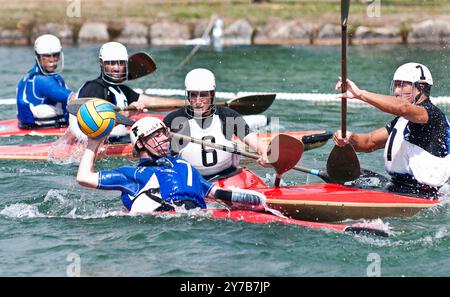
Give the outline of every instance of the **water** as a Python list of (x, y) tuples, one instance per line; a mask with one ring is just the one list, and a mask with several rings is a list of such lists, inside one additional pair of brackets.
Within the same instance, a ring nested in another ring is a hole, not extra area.
[[(377, 238), (302, 228), (280, 224), (256, 225), (211, 219), (207, 217), (128, 216), (117, 214), (123, 209), (118, 194), (82, 188), (75, 183), (76, 164), (61, 165), (41, 162), (17, 161), (0, 161), (0, 190), (3, 194), (0, 199), (0, 276), (65, 276), (74, 254), (80, 257), (81, 275), (90, 276), (355, 276), (366, 276), (369, 264), (368, 257), (371, 252), (380, 255), (382, 276), (450, 276), (450, 209), (447, 203), (420, 213), (412, 218), (384, 218), (382, 224), (390, 228), (392, 236), (388, 238)], [(158, 70), (154, 75), (129, 83), (133, 87), (183, 88), (184, 74), (194, 67), (208, 67), (216, 73), (219, 91), (332, 92), (340, 70), (340, 52), (338, 47), (244, 47), (226, 48), (222, 53), (202, 48), (182, 70), (165, 77), (189, 52), (190, 48), (145, 48), (157, 60)], [(348, 73), (361, 87), (372, 91), (387, 92), (396, 66), (409, 61), (423, 62), (431, 68), (435, 82), (433, 96), (447, 96), (450, 89), (448, 70), (450, 52), (447, 48), (411, 46), (379, 46), (375, 47), (350, 47)], [(279, 100), (264, 114), (279, 117), (281, 130), (337, 130), (340, 124), (339, 106), (334, 104), (326, 105)], [(30, 47), (0, 47), (0, 98), (13, 98), (17, 82), (32, 65), (34, 56)], [(77, 88), (86, 80), (95, 78), (97, 74), (97, 47), (65, 47), (66, 64), (64, 76), (70, 87)], [(372, 108), (349, 107), (348, 126), (349, 131), (366, 132), (385, 125), (392, 118)], [(314, 168), (323, 168), (332, 147), (330, 143), (321, 148), (303, 153), (302, 165)], [(363, 168), (383, 173), (382, 151), (369, 154), (360, 154), (359, 158)], [(284, 184), (321, 182), (318, 178), (292, 171), (285, 175)], [(1, 145), (54, 140), (54, 138), (19, 137), (0, 139)], [(124, 159), (106, 159), (95, 164), (97, 169), (113, 168), (131, 162)], [(12, 118), (15, 114), (15, 106), (1, 105), (0, 119)], [(272, 172), (249, 163), (248, 166), (268, 181), (274, 177)], [(142, 49), (133, 47), (132, 52)], [(443, 110), (449, 114), (448, 106)]]

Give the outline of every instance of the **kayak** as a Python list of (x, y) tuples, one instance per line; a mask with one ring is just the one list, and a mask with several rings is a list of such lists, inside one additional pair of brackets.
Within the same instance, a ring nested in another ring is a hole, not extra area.
[[(50, 136), (61, 136), (65, 134), (67, 127), (57, 128), (47, 127), (49, 128), (24, 129), (18, 128), (18, 119), (10, 119), (6, 120), (0, 120), (0, 137), (19, 136), (39, 136), (43, 137)], [(262, 115), (251, 115), (247, 116), (244, 116), (244, 118), (252, 130), (266, 126), (268, 121), (266, 116)], [(167, 114), (148, 114), (142, 113), (140, 114), (129, 117), (135, 121), (143, 117), (148, 116), (156, 117), (162, 120)]]
[(249, 170), (244, 168), (240, 173), (229, 178), (219, 179), (216, 183), (219, 187), (227, 188), (231, 186), (258, 191), (266, 196), (268, 206), (279, 211), (290, 218), (302, 220), (321, 222), (334, 222), (349, 219), (355, 220), (362, 219), (373, 219), (387, 217), (407, 217), (412, 216), (422, 210), (427, 209), (439, 204), (439, 200), (431, 200), (395, 194), (393, 193), (355, 188), (336, 184), (320, 183), (281, 187), (271, 187), (266, 185), (256, 174)]
[[(18, 119), (11, 119), (5, 120), (0, 121), (0, 137), (19, 136), (39, 136), (43, 137), (50, 136), (60, 136), (64, 135), (67, 130), (67, 127), (57, 128), (46, 128), (26, 129), (22, 129), (18, 127)], [(165, 117), (165, 114), (145, 114), (145, 116), (151, 116), (156, 117), (162, 119)], [(142, 117), (141, 115), (136, 118)]]
[(22, 129), (18, 127), (18, 119), (10, 119), (8, 120), (4, 120), (0, 121), (0, 137), (19, 136), (24, 136), (28, 135), (33, 136), (61, 136), (66, 132), (67, 128), (51, 128), (29, 129)]
[[(38, 144), (26, 144), (18, 145), (0, 146), (0, 160), (48, 160), (49, 152), (57, 153), (61, 155), (61, 158), (52, 154), (53, 157), (59, 159), (65, 159), (72, 155), (72, 151), (79, 149), (80, 144), (61, 144), (57, 141)], [(305, 145), (305, 150), (316, 148), (324, 145), (332, 137), (331, 133), (324, 131), (295, 131), (291, 132), (282, 132), (302, 140)], [(128, 157), (132, 156), (132, 149), (131, 144), (128, 143), (124, 144), (111, 144), (101, 147), (98, 154), (98, 158), (109, 157)], [(277, 134), (261, 133), (262, 139), (267, 142)], [(233, 139), (241, 146), (244, 144), (236, 138)]]
[[(277, 216), (272, 214), (259, 212), (248, 210), (226, 209), (220, 209), (213, 208), (209, 209), (190, 211), (186, 213), (192, 218), (196, 215), (203, 218), (205, 215), (215, 219), (224, 219), (238, 222), (241, 221), (256, 224), (265, 224), (280, 223), (310, 228), (330, 230), (340, 232), (348, 232), (358, 234), (376, 235), (385, 237), (389, 236), (387, 232), (377, 227), (366, 226), (357, 223), (352, 225), (311, 222)], [(185, 213), (179, 213), (172, 211), (166, 211), (164, 212), (159, 212), (143, 213), (139, 215), (170, 216), (174, 216), (179, 217)], [(116, 215), (125, 215), (129, 213), (120, 211)]]
[(316, 184), (301, 185), (279, 188), (269, 188), (261, 189), (260, 192), (266, 195), (269, 206), (282, 212), (293, 218), (311, 221), (326, 222), (330, 222), (341, 221), (347, 219), (373, 219), (387, 217), (410, 217), (422, 210), (427, 209), (439, 204), (439, 200), (431, 200), (409, 196), (398, 195), (393, 193), (353, 188), (337, 184), (326, 184), (318, 183)]

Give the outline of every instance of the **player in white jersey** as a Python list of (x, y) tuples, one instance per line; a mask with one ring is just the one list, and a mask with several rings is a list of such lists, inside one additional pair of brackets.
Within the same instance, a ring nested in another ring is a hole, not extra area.
[[(251, 133), (249, 127), (241, 115), (235, 111), (229, 108), (216, 106), (214, 102), (216, 86), (215, 77), (211, 71), (202, 68), (198, 68), (191, 71), (186, 75), (185, 82), (186, 93), (189, 104), (183, 108), (177, 110), (167, 115), (163, 122), (173, 131), (199, 139), (233, 147), (234, 143), (230, 140), (234, 134), (242, 140), (254, 151), (262, 156), (258, 161), (259, 164), (266, 167), (270, 166), (267, 159), (267, 143), (259, 140), (256, 133)], [(189, 162), (206, 178), (222, 177), (234, 173), (239, 166), (239, 156), (223, 151), (205, 147), (192, 143), (172, 144), (172, 150), (180, 155), (180, 157)]]
[[(427, 67), (418, 63), (406, 63), (398, 68), (394, 75), (391, 88), (391, 96), (373, 93), (360, 89), (352, 80), (347, 80), (347, 93), (339, 95), (352, 99), (358, 99), (378, 108), (382, 111), (396, 116), (393, 121), (384, 127), (365, 134), (359, 134), (348, 132), (343, 140), (340, 130), (336, 132), (333, 139), (337, 145), (344, 145), (350, 143), (357, 151), (370, 152), (384, 147), (384, 154), (385, 168), (391, 177), (391, 183), (388, 187), (389, 191), (431, 198), (435, 198), (440, 187), (444, 185), (450, 176), (450, 125), (444, 113), (429, 100), (430, 93), (433, 82), (431, 73)], [(338, 81), (335, 89), (340, 89), (342, 81)]]

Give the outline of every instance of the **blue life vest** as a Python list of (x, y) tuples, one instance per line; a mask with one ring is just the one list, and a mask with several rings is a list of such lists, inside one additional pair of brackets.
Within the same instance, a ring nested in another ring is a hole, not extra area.
[(65, 120), (68, 121), (68, 113), (66, 109), (67, 102), (72, 92), (72, 91), (68, 89), (62, 77), (58, 74), (52, 75), (43, 75), (38, 65), (37, 64), (19, 81), (16, 94), (17, 104), (17, 116), (20, 123), (31, 125), (35, 124), (35, 119), (29, 105), (36, 106), (43, 104), (52, 105), (54, 106), (58, 103), (62, 103), (62, 106)]
[[(142, 159), (138, 167), (126, 166), (111, 170), (99, 171), (99, 177), (98, 188), (105, 190), (118, 190), (122, 192), (121, 198), (124, 205), (130, 211), (134, 200), (134, 199), (144, 191), (149, 191), (168, 203), (181, 200), (188, 200), (193, 202), (202, 208), (206, 208), (204, 197), (207, 197), (213, 185), (202, 177), (197, 170), (187, 162), (178, 157), (164, 157), (155, 161), (151, 159)], [(153, 163), (152, 166), (145, 166), (149, 161)]]

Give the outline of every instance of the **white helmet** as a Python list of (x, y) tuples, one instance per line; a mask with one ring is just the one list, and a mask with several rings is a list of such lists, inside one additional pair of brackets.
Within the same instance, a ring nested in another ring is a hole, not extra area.
[(167, 129), (166, 125), (159, 119), (154, 117), (144, 117), (137, 121), (133, 124), (130, 130), (130, 138), (133, 148), (136, 148), (136, 143), (138, 139), (142, 139), (158, 130), (162, 128)]
[(39, 55), (44, 54), (49, 54), (58, 53), (62, 51), (62, 47), (60, 41), (56, 36), (50, 34), (46, 34), (38, 37), (35, 41), (34, 45), (35, 53)]
[[(41, 71), (45, 75), (54, 75), (62, 72), (64, 65), (64, 57), (62, 52), (62, 48), (60, 40), (56, 36), (49, 34), (45, 34), (40, 36), (35, 40), (34, 47), (36, 58), (37, 63)], [(40, 55), (54, 55), (59, 53), (59, 57), (56, 63), (50, 62), (46, 65), (41, 65)], [(45, 69), (48, 67), (42, 67), (47, 65), (54, 66), (57, 71), (49, 72)]]
[(126, 48), (123, 44), (116, 42), (110, 42), (103, 44), (99, 52), (99, 59), (103, 61), (114, 61), (121, 60), (128, 61), (128, 53)]
[[(121, 84), (125, 82), (128, 78), (128, 53), (126, 48), (123, 44), (116, 42), (109, 42), (102, 45), (99, 52), (99, 59), (104, 63), (101, 66), (102, 78), (109, 83), (114, 84)], [(117, 74), (109, 71), (105, 71), (105, 65), (112, 62), (116, 63), (125, 64), (125, 71)]]
[(394, 74), (393, 81), (402, 81), (414, 83), (418, 82), (421, 83), (426, 83), (431, 86), (433, 85), (433, 81), (431, 73), (427, 67), (421, 64), (417, 63), (407, 63), (402, 65), (396, 70)]
[(198, 68), (190, 71), (186, 76), (185, 81), (185, 85), (186, 91), (214, 91), (216, 87), (215, 78), (214, 74), (210, 70), (202, 68)]

